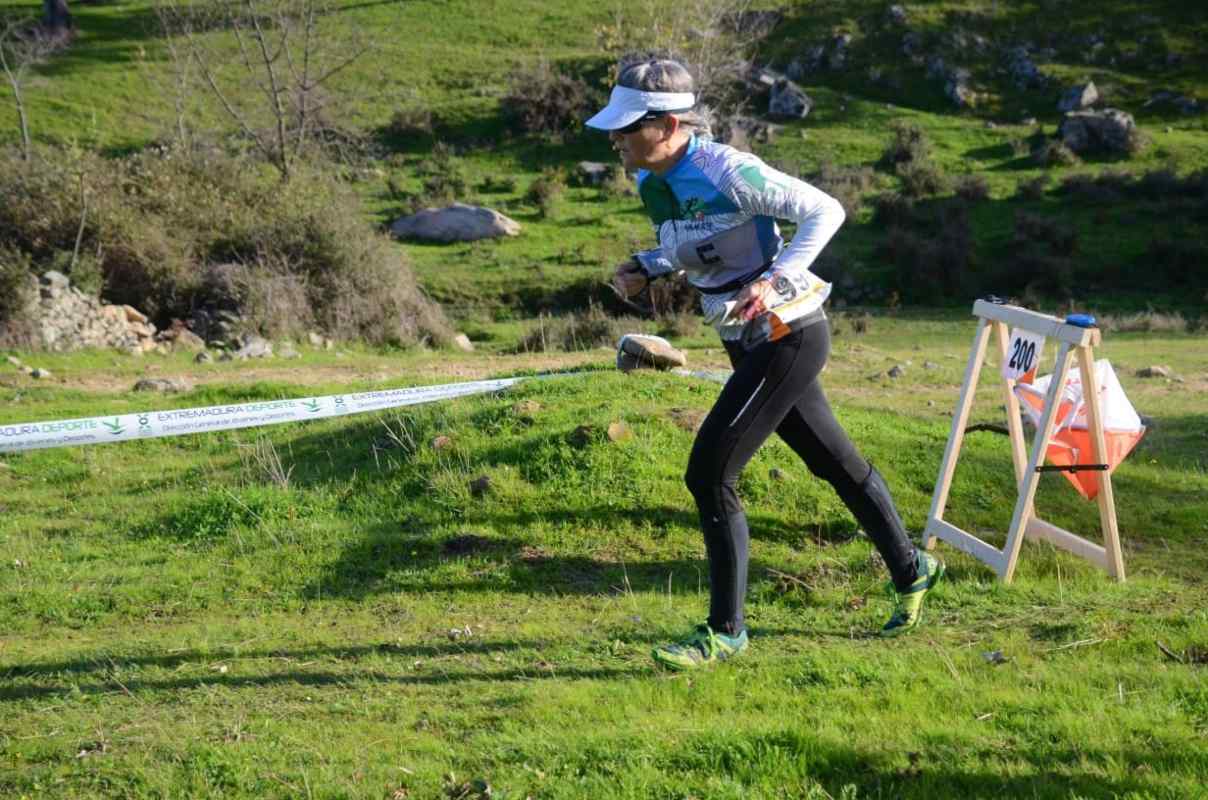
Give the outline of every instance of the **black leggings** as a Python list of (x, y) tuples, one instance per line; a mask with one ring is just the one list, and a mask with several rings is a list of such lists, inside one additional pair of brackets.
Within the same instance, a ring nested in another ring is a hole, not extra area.
[(882, 477), (865, 461), (835, 419), (818, 378), (828, 356), (830, 344), (829, 325), (823, 319), (776, 342), (766, 343), (747, 353), (736, 343), (724, 343), (735, 370), (698, 432), (684, 479), (698, 506), (710, 567), (711, 605), (708, 623), (714, 630), (735, 635), (744, 628), (743, 603), (746, 591), (749, 538), (747, 520), (734, 487), (743, 468), (774, 430), (800, 457), (813, 474), (831, 483), (882, 555), (899, 590), (907, 588), (916, 578), (915, 550), (905, 531)]

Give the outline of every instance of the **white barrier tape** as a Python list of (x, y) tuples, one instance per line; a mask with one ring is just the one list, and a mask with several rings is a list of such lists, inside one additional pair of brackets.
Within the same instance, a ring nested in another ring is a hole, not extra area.
[(278, 424), (375, 411), (503, 390), (528, 378), (519, 377), (349, 394), (159, 411), (151, 411), (102, 417), (0, 425), (0, 453), (71, 446), (100, 444), (136, 439), (156, 438)]

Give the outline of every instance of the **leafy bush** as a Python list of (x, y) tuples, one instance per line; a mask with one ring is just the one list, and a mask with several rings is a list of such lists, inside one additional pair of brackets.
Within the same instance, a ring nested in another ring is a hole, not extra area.
[(967, 209), (960, 205), (949, 205), (942, 208), (938, 216), (921, 231), (899, 227), (891, 228), (882, 249), (883, 253), (895, 266), (897, 288), (903, 298), (913, 301), (932, 302), (946, 298), (958, 297), (974, 289), (971, 279), (970, 269), (974, 259), (973, 239)]
[(873, 170), (869, 167), (839, 167), (828, 161), (823, 161), (816, 175), (811, 176), (810, 181), (819, 188), (837, 199), (840, 203), (849, 219), (854, 218), (862, 208), (863, 196), (874, 188), (876, 180)]
[(1044, 138), (1032, 151), (1032, 158), (1035, 163), (1043, 167), (1062, 166), (1074, 166), (1082, 162), (1075, 152), (1058, 140)]
[(947, 190), (949, 183), (948, 177), (941, 167), (932, 160), (913, 160), (899, 163), (894, 170), (901, 180), (903, 193), (910, 197), (919, 198), (940, 194)]
[(998, 293), (1031, 295), (1042, 293), (1069, 295), (1073, 285), (1073, 262), (1071, 258), (1077, 250), (1077, 234), (1075, 230), (1044, 217), (1019, 211), (1015, 218), (1015, 228), (1010, 247), (1010, 256), (998, 275)]
[(32, 265), (27, 254), (17, 249), (0, 244), (0, 346), (11, 347), (29, 347), (33, 341), (33, 331), (27, 311), (37, 298), (37, 284), (32, 271)]
[(401, 139), (412, 139), (430, 136), (434, 133), (433, 117), (430, 111), (425, 109), (401, 109), (394, 113), (384, 131), (389, 135)]
[(895, 192), (888, 192), (877, 196), (875, 202), (873, 220), (875, 224), (886, 229), (894, 227), (910, 227), (918, 223), (918, 217), (913, 199)]
[(898, 122), (893, 125), (891, 139), (884, 150), (879, 165), (894, 171), (899, 164), (930, 161), (932, 157), (932, 147), (925, 130), (916, 124)]
[(984, 201), (989, 197), (989, 184), (985, 177), (978, 175), (971, 175), (963, 177), (957, 181), (955, 192), (958, 197), (970, 203)]
[(525, 196), (524, 201), (538, 208), (540, 217), (544, 219), (551, 216), (566, 190), (566, 180), (564, 174), (559, 170), (547, 169), (539, 177), (534, 180)]
[(1022, 180), (1017, 184), (1016, 191), (1016, 196), (1022, 199), (1029, 200), (1041, 200), (1047, 188), (1050, 181), (1048, 175), (1042, 175), (1035, 178)]
[(1136, 181), (1135, 176), (1125, 171), (1105, 170), (1097, 175), (1081, 174), (1067, 176), (1061, 182), (1057, 191), (1087, 204), (1102, 205), (1120, 203), (1130, 195)]
[[(0, 159), (0, 246), (25, 253), (37, 273), (61, 265), (73, 249), (84, 218), (79, 269), (93, 265), (104, 279), (103, 299), (144, 309), (161, 326), (201, 309), (229, 308), (233, 302), (256, 330), (272, 335), (300, 332), (299, 327), (313, 323), (334, 337), (403, 344), (448, 340), (452, 334), (441, 310), (421, 294), (397, 248), (383, 235), (374, 233), (363, 218), (359, 199), (346, 185), (316, 168), (298, 172), (290, 183), (282, 183), (257, 163), (216, 153), (146, 152), (124, 159), (107, 159), (78, 151), (48, 150), (26, 165), (14, 159)], [(221, 293), (206, 277), (215, 265), (239, 265)], [(293, 311), (281, 310), (287, 298)]]
[(515, 75), (510, 90), (501, 102), (504, 115), (512, 128), (522, 133), (537, 134), (560, 134), (581, 129), (582, 122), (593, 113), (598, 102), (595, 94), (583, 79), (558, 72), (547, 61), (542, 61), (533, 68)]
[(586, 310), (572, 313), (562, 317), (541, 316), (537, 324), (521, 339), (516, 348), (517, 352), (546, 352), (554, 350), (573, 351), (593, 349), (597, 347), (614, 347), (622, 335), (638, 330), (639, 322), (632, 318), (610, 316), (598, 305), (592, 302)]

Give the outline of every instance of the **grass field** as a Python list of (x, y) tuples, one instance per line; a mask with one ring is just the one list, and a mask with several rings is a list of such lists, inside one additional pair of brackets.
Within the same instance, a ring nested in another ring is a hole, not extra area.
[[(1131, 191), (1087, 197), (1058, 191), (1061, 179), (1119, 169), (1189, 174), (1208, 167), (1208, 121), (1145, 102), (1158, 88), (1208, 100), (1208, 17), (1181, 0), (939, 0), (907, 4), (911, 27), (938, 53), (956, 30), (988, 37), (995, 47), (966, 61), (981, 99), (976, 109), (955, 111), (923, 64), (905, 63), (882, 0), (786, 1), (785, 18), (762, 47), (762, 61), (782, 69), (805, 48), (843, 32), (854, 36), (850, 68), (803, 79), (816, 108), (755, 148), (768, 161), (797, 174), (875, 166), (897, 121), (920, 125), (949, 175), (984, 177), (988, 197), (968, 203), (973, 273), (996, 275), (1014, 254), (1015, 215), (1023, 211), (1075, 230), (1076, 309), (1102, 312), (1182, 311), (1194, 332), (1106, 333), (1103, 349), (1151, 429), (1113, 478), (1129, 581), (1120, 584), (1049, 544), (1025, 543), (1014, 584), (1003, 587), (984, 566), (942, 544), (950, 570), (914, 636), (886, 642), (872, 636), (891, 612), (884, 567), (841, 503), (777, 441), (761, 449), (739, 485), (751, 519), (750, 654), (717, 670), (679, 677), (654, 671), (648, 652), (702, 620), (708, 605), (707, 567), (691, 498), (681, 481), (694, 428), (719, 389), (705, 378), (614, 372), (611, 349), (547, 350), (531, 335), (601, 295), (614, 261), (651, 242), (637, 199), (572, 185), (546, 214), (525, 197), (543, 171), (614, 158), (604, 138), (572, 129), (547, 139), (508, 132), (499, 101), (540, 60), (603, 80), (612, 57), (600, 43), (653, 6), (648, 1), (346, 0), (323, 20), (336, 30), (366, 32), (377, 46), (340, 77), (348, 126), (374, 145), (369, 156), (333, 167), (356, 188), (375, 226), (404, 214), (435, 168), (464, 178), (464, 200), (498, 208), (524, 224), (521, 237), (486, 244), (397, 244), (425, 290), (475, 342), (476, 352), (374, 350), (352, 343), (290, 361), (197, 365), (184, 355), (11, 353), (55, 376), (35, 382), (0, 359), (0, 424), (295, 397), (553, 371), (579, 372), (488, 396), (353, 418), (98, 447), (0, 455), (0, 798), (798, 798), (850, 800), (945, 797), (1166, 800), (1208, 797), (1208, 360), (1205, 356), (1203, 262), (1168, 282), (1151, 248), (1158, 239), (1203, 248), (1204, 198), (1171, 203)], [(926, 517), (974, 329), (966, 297), (947, 308), (854, 308), (831, 315), (835, 349), (823, 379), (842, 423), (890, 483), (908, 527), (918, 533)], [(24, 88), (38, 146), (94, 149), (117, 159), (164, 138), (172, 128), (171, 63), (149, 2), (73, 3), (78, 39), (35, 70)], [(1019, 153), (1033, 118), (1051, 136), (1060, 87), (1088, 78), (1136, 119), (1151, 143), (1134, 158), (1041, 168)], [(968, 436), (947, 518), (1000, 545), (1015, 501), (1008, 441), (990, 432)], [(898, 286), (871, 200), (902, 187), (896, 175), (880, 170), (827, 254), (863, 283)], [(1045, 477), (1036, 503), (1043, 518), (1096, 540), (1099, 515), (1057, 476)], [(612, 322), (653, 332), (670, 327), (696, 370), (726, 368), (712, 332), (677, 320)], [(1002, 74), (1001, 45), (1030, 43), (1053, 86), (1020, 91)], [(433, 134), (401, 139), (387, 129), (398, 109), (432, 111)], [(132, 393), (139, 377), (187, 377), (197, 388), (172, 397)], [(987, 369), (971, 421), (1002, 423), (1001, 397)], [(238, 146), (220, 112), (197, 108), (200, 139)], [(0, 102), (0, 145), (18, 141), (7, 93)], [(0, 0), (0, 20), (39, 12), (37, 3)], [(931, 214), (958, 202), (948, 190), (917, 204)], [(1020, 184), (1045, 175), (1050, 190), (1025, 200)], [(1138, 379), (1137, 369), (1167, 364), (1173, 379)], [(1026, 288), (1004, 272), (998, 294), (1021, 296)], [(1088, 35), (1105, 38), (1102, 56), (1085, 58)]]
[[(59, 385), (4, 372), (0, 387), (3, 423), (294, 396), (551, 368), (602, 367), (577, 377), (525, 384), (507, 393), (358, 418), (223, 434), (3, 456), (0, 481), (0, 795), (18, 797), (487, 797), (533, 797), (1184, 798), (1201, 796), (1208, 769), (1208, 613), (1204, 608), (1208, 504), (1202, 339), (1174, 334), (1110, 334), (1103, 348), (1153, 430), (1114, 476), (1129, 579), (1121, 585), (1049, 545), (1025, 544), (1016, 583), (1003, 587), (984, 566), (941, 544), (951, 572), (915, 636), (887, 643), (870, 636), (889, 612), (884, 570), (842, 506), (777, 441), (762, 449), (740, 483), (753, 525), (749, 657), (704, 675), (666, 676), (652, 670), (647, 651), (704, 616), (708, 579), (690, 497), (681, 482), (693, 414), (708, 410), (717, 385), (672, 375), (612, 373), (607, 351), (509, 356), (486, 343), (476, 355), (313, 352), (285, 367), (195, 366), (175, 356), (139, 363), (98, 354), (43, 356)], [(844, 424), (893, 485), (908, 526), (918, 531), (927, 510), (973, 327), (966, 317), (874, 318), (863, 335), (842, 320), (826, 382)], [(992, 434), (970, 434), (948, 518), (1001, 543), (1013, 494), (1006, 440)], [(1094, 537), (1098, 515), (1056, 476), (1044, 480), (1037, 504), (1046, 519)], [(140, 374), (190, 376), (199, 386), (184, 396), (149, 398), (126, 391)], [(987, 379), (972, 419), (1000, 422), (999, 397)], [(720, 367), (721, 354), (703, 339), (688, 342), (693, 367)], [(1167, 362), (1183, 382), (1132, 378), (1137, 367)], [(611, 443), (602, 429), (623, 420), (633, 436)], [(868, 376), (909, 360), (906, 375), (894, 381)], [(485, 474), (491, 489), (475, 497), (468, 484)]]

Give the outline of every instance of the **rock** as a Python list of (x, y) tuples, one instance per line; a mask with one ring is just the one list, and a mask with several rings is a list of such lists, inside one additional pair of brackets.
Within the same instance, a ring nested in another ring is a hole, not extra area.
[(173, 378), (145, 378), (139, 380), (133, 387), (134, 392), (148, 392), (171, 393), (190, 391), (193, 387), (186, 380)]
[(886, 20), (888, 24), (904, 26), (908, 23), (908, 15), (906, 9), (901, 5), (894, 4), (887, 9)]
[(469, 488), (471, 495), (475, 497), (481, 497), (485, 495), (492, 489), (493, 485), (491, 477), (484, 475), (470, 481)]
[(272, 343), (261, 337), (256, 335), (249, 335), (244, 337), (242, 345), (234, 354), (234, 358), (241, 360), (245, 360), (255, 358), (269, 358), (273, 356), (273, 348)]
[(70, 282), (66, 275), (54, 270), (42, 274), (41, 281), (43, 296), (52, 296), (56, 297), (70, 288)]
[(588, 186), (598, 186), (604, 183), (609, 175), (611, 165), (600, 162), (586, 161), (582, 161), (577, 164), (576, 174), (581, 185)]
[(1008, 50), (1006, 56), (1008, 73), (1018, 88), (1023, 89), (1043, 87), (1046, 82), (1046, 78), (1032, 60), (1029, 48), (1025, 46), (1018, 46)]
[(787, 479), (784, 472), (778, 468), (771, 468), (769, 471), (769, 478), (774, 481), (781, 482)]
[(1169, 366), (1153, 365), (1141, 369), (1137, 371), (1136, 376), (1142, 378), (1170, 378), (1172, 374), (1172, 370)]
[(1061, 112), (1081, 111), (1095, 104), (1099, 99), (1099, 92), (1092, 81), (1082, 85), (1075, 86), (1067, 90), (1058, 103), (1057, 110)]
[(302, 357), (301, 353), (295, 348), (292, 342), (286, 341), (280, 344), (277, 354), (280, 358), (287, 359), (298, 359)]
[(687, 362), (686, 356), (661, 337), (639, 334), (629, 334), (622, 337), (618, 344), (617, 366), (623, 373), (642, 368), (668, 369), (685, 366)]
[(391, 227), (391, 232), (399, 238), (444, 242), (473, 241), (488, 238), (519, 235), (521, 228), (519, 223), (489, 208), (456, 203), (444, 209), (430, 208), (398, 220)]
[(633, 433), (629, 426), (623, 421), (616, 421), (609, 424), (606, 432), (608, 439), (614, 443), (629, 440), (633, 438)]
[(1136, 127), (1133, 117), (1124, 111), (1109, 108), (1098, 111), (1084, 111), (1067, 113), (1058, 127), (1058, 136), (1067, 147), (1076, 153), (1100, 151), (1111, 153), (1127, 153), (1130, 149), (1130, 143), (1135, 135)]
[(6, 359), (7, 363), (14, 367), (19, 368), (23, 366), (23, 362), (16, 357), (12, 356), (7, 356)]
[(123, 305), (122, 308), (125, 314), (127, 322), (146, 324), (149, 321), (147, 317), (136, 309), (128, 305)]
[(465, 352), (474, 352), (474, 345), (466, 334), (460, 333), (453, 337), (453, 344), (459, 349)]
[(209, 352), (203, 351), (197, 354), (194, 359), (194, 362), (198, 364), (204, 364), (213, 362), (213, 357)]
[(770, 116), (789, 119), (802, 119), (806, 117), (812, 108), (813, 102), (803, 90), (794, 83), (786, 79), (781, 79), (773, 86), (769, 100), (768, 112)]
[(446, 435), (438, 435), (431, 441), (431, 446), (433, 450), (440, 451), (445, 450), (452, 446), (452, 439)]
[(542, 409), (541, 403), (534, 400), (527, 399), (518, 402), (512, 406), (512, 411), (514, 415), (522, 417), (530, 417)]
[(949, 76), (945, 86), (945, 95), (959, 108), (973, 108), (976, 104), (976, 94), (968, 85), (970, 75), (969, 71), (962, 68), (954, 70)]
[(51, 371), (41, 368), (33, 368), (28, 374), (35, 379), (48, 379), (52, 377)]
[(323, 348), (325, 339), (321, 334), (312, 331), (307, 334), (309, 344), (315, 348)]
[(905, 367), (899, 364), (894, 366), (887, 371), (887, 376), (893, 379), (901, 377), (905, 372)]
[(929, 361), (925, 361), (922, 367), (926, 370), (931, 370), (938, 369), (939, 365), (935, 362)]
[(852, 40), (851, 34), (839, 34), (832, 38), (828, 50), (826, 58), (826, 64), (827, 68), (833, 71), (842, 71), (846, 66), (849, 52), (848, 48)]

